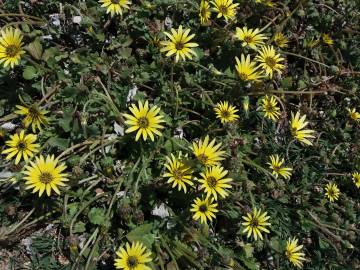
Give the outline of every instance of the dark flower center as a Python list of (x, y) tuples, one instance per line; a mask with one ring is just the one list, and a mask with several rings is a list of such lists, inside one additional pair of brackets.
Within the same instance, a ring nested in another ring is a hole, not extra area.
[(201, 17), (206, 18), (207, 16), (206, 17), (207, 9), (206, 8), (202, 8), (200, 12), (201, 13)]
[(199, 206), (199, 211), (203, 213), (207, 212), (208, 208), (206, 204), (203, 204)]
[(119, 4), (120, 0), (111, 0), (111, 3), (114, 4)]
[(274, 68), (276, 64), (276, 62), (274, 58), (270, 57), (266, 57), (265, 59), (265, 63), (271, 68)]
[(253, 218), (251, 221), (250, 226), (254, 228), (254, 227), (258, 227), (259, 226), (259, 222), (257, 218)]
[(54, 178), (52, 174), (47, 172), (44, 172), (40, 174), (40, 182), (46, 184), (47, 184), (53, 181)]
[(225, 14), (229, 13), (228, 12), (228, 7), (224, 5), (220, 5), (218, 9), (219, 9), (220, 13)]
[(138, 264), (138, 259), (134, 256), (129, 256), (127, 262), (129, 268), (135, 268)]
[(244, 41), (248, 43), (252, 43), (253, 41), (253, 40), (252, 36), (248, 35), (245, 35), (244, 37)]
[(197, 156), (198, 160), (202, 163), (205, 164), (208, 160), (208, 156), (204, 154), (199, 154), (201, 155)]
[(24, 150), (26, 147), (26, 145), (24, 141), (20, 141), (17, 146), (18, 149), (20, 150)]
[(147, 118), (145, 117), (140, 117), (138, 120), (138, 124), (140, 128), (147, 128), (149, 126), (149, 122)]
[(178, 169), (174, 169), (173, 171), (173, 175), (174, 179), (180, 181), (182, 180), (184, 175), (183, 171), (179, 168)]
[(248, 74), (244, 73), (239, 73), (239, 77), (243, 80), (245, 81), (248, 80), (249, 77)]
[(270, 113), (275, 112), (275, 106), (274, 106), (270, 103), (266, 103), (264, 106), (265, 111)]
[(40, 113), (39, 112), (37, 108), (33, 106), (28, 109), (28, 110), (30, 118), (36, 119), (37, 118), (38, 118)]
[(6, 47), (6, 55), (9, 57), (14, 57), (18, 54), (19, 50), (20, 49), (16, 46), (14, 45), (10, 45)]
[(217, 184), (217, 179), (215, 177), (211, 176), (207, 178), (207, 184), (208, 184), (210, 188), (214, 188)]
[(182, 50), (184, 48), (184, 44), (181, 42), (177, 42), (175, 45), (176, 50)]
[(222, 110), (224, 111), (221, 111), (221, 116), (226, 119), (230, 117), (230, 112), (226, 110)]

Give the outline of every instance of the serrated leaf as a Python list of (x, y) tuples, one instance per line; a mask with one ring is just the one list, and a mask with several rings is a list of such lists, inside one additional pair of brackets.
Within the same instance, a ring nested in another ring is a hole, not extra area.
[(37, 71), (33, 66), (26, 66), (23, 71), (23, 78), (27, 80), (31, 80), (37, 77), (38, 76)]
[(64, 150), (68, 148), (70, 141), (70, 139), (66, 139), (57, 137), (52, 137), (54, 138), (50, 138), (48, 142), (50, 146), (57, 147), (61, 150)]
[(40, 60), (42, 55), (43, 50), (42, 47), (41, 43), (37, 40), (34, 41), (28, 45), (28, 50), (31, 56), (35, 58), (36, 60)]
[(101, 208), (92, 208), (88, 214), (89, 221), (93, 224), (98, 225), (103, 225), (106, 223), (106, 219), (105, 210)]
[(80, 222), (77, 222), (74, 226), (73, 232), (76, 233), (80, 233), (85, 232), (86, 228), (85, 229), (85, 224), (83, 222), (79, 221)]

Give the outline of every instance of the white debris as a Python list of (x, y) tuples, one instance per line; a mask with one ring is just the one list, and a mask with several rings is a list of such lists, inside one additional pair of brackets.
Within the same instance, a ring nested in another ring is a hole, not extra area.
[(119, 136), (124, 136), (124, 127), (120, 125), (116, 122), (114, 122), (114, 129), (115, 133)]
[(159, 206), (155, 206), (155, 208), (151, 211), (152, 215), (161, 217), (162, 218), (168, 217), (170, 215), (165, 204), (163, 203), (162, 202)]
[(82, 20), (82, 17), (80, 16), (73, 16), (72, 20), (74, 24), (80, 24)]
[(129, 91), (127, 97), (127, 102), (128, 102), (132, 101), (136, 94), (138, 90), (138, 88), (135, 84)]
[(13, 131), (17, 126), (17, 125), (10, 122), (5, 122), (7, 123), (2, 124), (0, 127), (1, 128), (7, 131)]

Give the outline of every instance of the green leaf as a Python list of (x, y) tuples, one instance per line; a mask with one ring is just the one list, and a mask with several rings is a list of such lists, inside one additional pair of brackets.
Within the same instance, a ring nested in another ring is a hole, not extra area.
[(137, 241), (138, 241), (142, 242), (145, 246), (150, 247), (154, 243), (155, 239), (155, 235), (150, 233), (153, 227), (153, 225), (151, 224), (145, 224), (136, 228), (129, 232), (126, 236), (128, 240), (132, 242)]
[(33, 57), (37, 60), (40, 60), (42, 55), (43, 50), (42, 47), (41, 43), (37, 40), (34, 41), (28, 45), (28, 50), (32, 57)]
[(88, 217), (91, 223), (97, 225), (104, 225), (106, 222), (106, 217), (105, 210), (101, 208), (92, 208), (88, 214)]
[(52, 137), (54, 138), (50, 138), (48, 142), (50, 146), (57, 147), (61, 150), (64, 150), (68, 148), (70, 141), (70, 139), (59, 138), (57, 137)]
[(79, 221), (80, 222), (77, 222), (74, 226), (73, 232), (76, 233), (80, 233), (85, 232), (86, 228), (85, 229), (85, 224), (83, 222)]
[(26, 66), (24, 69), (23, 74), (23, 78), (27, 80), (31, 80), (37, 77), (38, 76), (37, 71), (33, 66)]

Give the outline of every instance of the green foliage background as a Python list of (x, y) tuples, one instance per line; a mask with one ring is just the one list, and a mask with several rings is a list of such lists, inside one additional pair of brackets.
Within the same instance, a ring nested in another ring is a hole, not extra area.
[[(19, 96), (29, 104), (43, 100), (43, 106), (50, 111), (51, 124), (38, 136), (44, 153), (61, 155), (71, 173), (70, 186), (59, 196), (38, 198), (24, 189), (19, 168), (1, 158), (1, 169), (10, 171), (19, 181), (12, 185), (5, 177), (1, 182), (0, 209), (0, 246), (3, 250), (0, 260), (12, 269), (112, 269), (116, 249), (126, 241), (140, 240), (153, 252), (153, 269), (288, 269), (292, 267), (283, 253), (287, 238), (297, 236), (304, 247), (307, 260), (303, 269), (360, 269), (359, 220), (360, 211), (359, 190), (351, 180), (351, 173), (360, 169), (359, 143), (359, 124), (349, 119), (346, 108), (360, 108), (359, 84), (360, 56), (359, 1), (331, 1), (313, 0), (279, 1), (277, 7), (271, 8), (248, 1), (240, 1), (236, 22), (227, 25), (221, 20), (214, 19), (211, 26), (200, 26), (198, 15), (198, 1), (176, 0), (132, 1), (131, 9), (122, 16), (110, 18), (96, 1), (50, 1), (33, 0), (24, 2), (14, 1), (0, 1), (0, 26), (12, 25), (22, 29), (27, 52), (20, 65), (13, 70), (0, 69), (0, 122), (21, 125), (20, 119), (10, 118), (16, 104), (20, 104)], [(196, 193), (184, 194), (173, 189), (163, 179), (165, 156), (178, 151), (192, 155), (189, 146), (192, 141), (208, 134), (223, 143), (228, 155), (224, 164), (234, 181), (230, 196), (220, 203), (220, 211), (215, 221), (206, 228), (191, 220), (189, 209)], [(287, 60), (287, 69), (280, 78), (250, 85), (240, 81), (234, 71), (235, 57), (247, 52), (233, 37), (235, 26), (263, 27), (273, 20), (264, 32), (269, 36), (280, 30), (290, 38), (290, 46), (282, 51)], [(115, 133), (114, 124), (122, 126), (121, 113), (127, 112), (129, 90), (137, 88), (136, 100), (147, 99), (161, 108), (166, 120), (164, 134), (154, 142), (135, 142), (133, 134), (122, 136)], [(163, 31), (168, 29), (169, 23), (176, 28), (181, 24), (196, 34), (195, 41), (200, 45), (196, 50), (199, 57), (193, 61), (181, 62), (175, 65), (159, 51), (158, 40), (164, 40)], [(271, 233), (262, 241), (249, 240), (242, 234), (241, 217), (254, 206), (266, 209), (271, 217)], [(298, 110), (305, 113), (317, 135), (312, 148), (292, 142), (288, 126), (290, 112)], [(240, 120), (236, 125), (224, 126), (214, 117), (213, 106), (219, 101), (228, 100), (241, 109), (244, 96), (250, 96), (250, 111), (247, 115), (240, 109)], [(281, 98), (283, 114), (277, 125), (265, 120), (258, 110), (258, 99), (266, 94), (274, 94)], [(269, 154), (283, 155), (295, 171), (290, 181), (273, 178), (266, 164)], [(324, 185), (330, 181), (336, 182), (341, 191), (340, 199), (331, 205), (324, 197)], [(307, 46), (311, 40), (320, 38), (322, 33), (329, 33), (335, 42), (331, 47), (321, 42), (314, 49)], [(170, 216), (163, 218), (153, 215), (152, 210), (163, 203), (167, 205)], [(33, 240), (27, 252), (21, 241), (29, 236)], [(74, 16), (81, 16), (81, 23), (73, 23)], [(185, 137), (179, 138), (179, 130), (183, 131)], [(5, 249), (15, 256), (5, 256)], [(52, 224), (50, 232), (43, 228)]]

